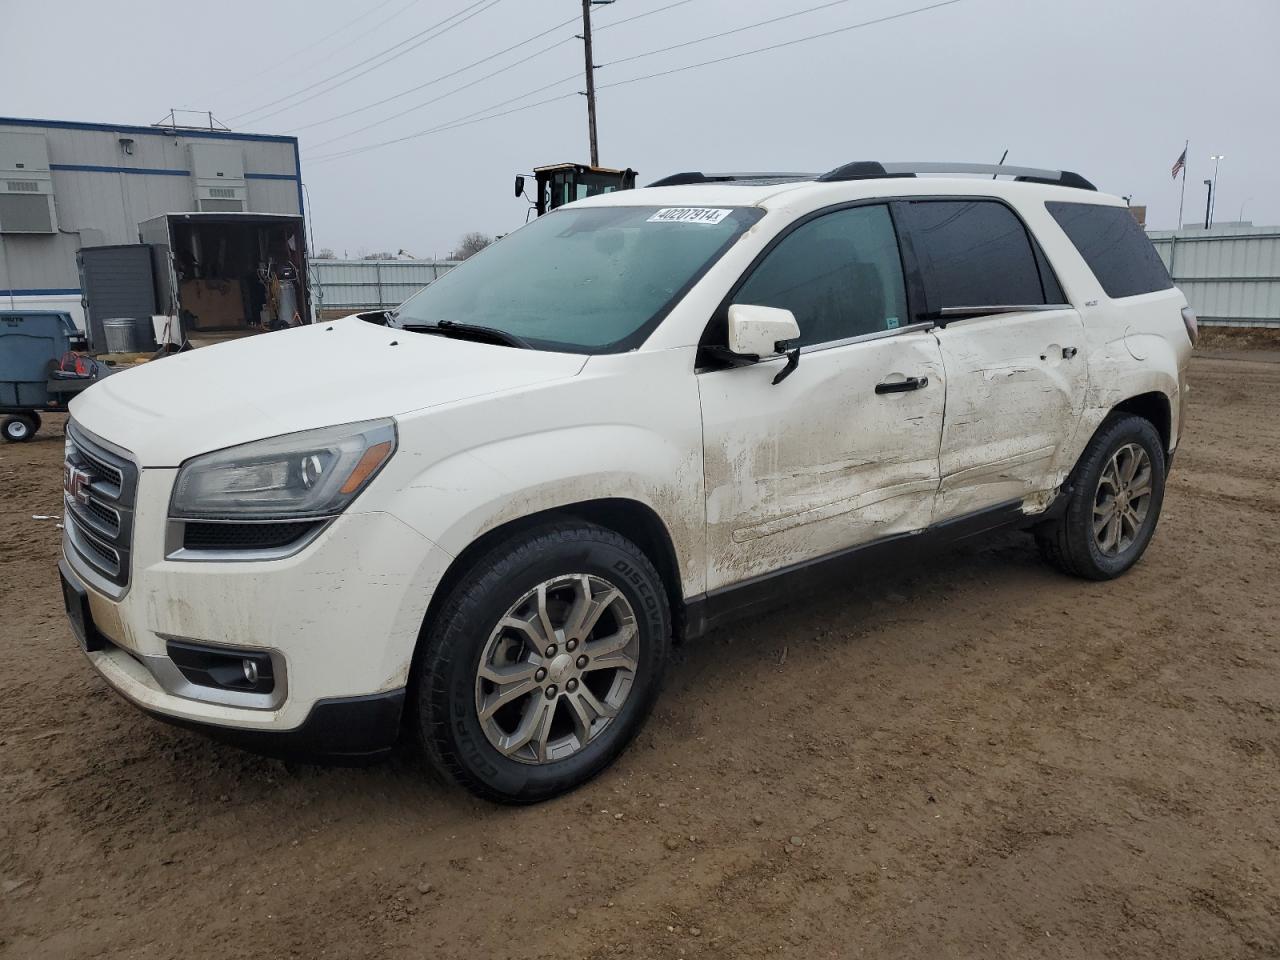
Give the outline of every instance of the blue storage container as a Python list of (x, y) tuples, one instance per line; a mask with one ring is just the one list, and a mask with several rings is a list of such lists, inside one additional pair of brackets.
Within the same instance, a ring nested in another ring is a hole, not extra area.
[(0, 410), (13, 412), (44, 408), (49, 405), (48, 379), (52, 361), (58, 361), (81, 337), (70, 315), (66, 312), (40, 311), (0, 310)]

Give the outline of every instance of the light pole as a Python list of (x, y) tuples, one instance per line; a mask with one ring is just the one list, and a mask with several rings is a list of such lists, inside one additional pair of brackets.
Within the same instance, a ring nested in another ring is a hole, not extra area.
[(1210, 225), (1212, 198), (1213, 200), (1213, 181), (1206, 178), (1203, 182), (1207, 188), (1205, 222), (1205, 230), (1209, 229)]
[(1211, 211), (1209, 223), (1207, 226), (1211, 226), (1213, 212), (1216, 212), (1216, 204), (1217, 186), (1218, 172), (1220, 161), (1226, 157), (1223, 155), (1214, 155), (1209, 158), (1215, 163), (1212, 181), (1212, 190), (1215, 200)]

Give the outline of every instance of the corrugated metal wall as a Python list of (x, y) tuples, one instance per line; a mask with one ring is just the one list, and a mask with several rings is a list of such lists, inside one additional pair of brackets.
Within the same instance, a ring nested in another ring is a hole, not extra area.
[(320, 307), (328, 317), (364, 310), (391, 308), (398, 305), (456, 265), (457, 261), (401, 260), (354, 260), (312, 259), (313, 290), (318, 290), (323, 298)]
[(1151, 231), (1149, 235), (1177, 284), (1183, 291), (1202, 322), (1208, 325), (1239, 326), (1280, 326), (1280, 227), (1216, 227), (1209, 230)]
[(79, 325), (84, 323), (75, 253), (82, 247), (137, 243), (139, 222), (162, 213), (195, 211), (197, 204), (191, 159), (191, 145), (220, 144), (241, 152), (250, 212), (300, 214), (302, 200), (296, 138), (201, 129), (154, 127), (0, 117), (0, 135), (19, 134), (43, 136), (47, 150), (58, 232), (49, 234), (0, 233), (0, 307), (68, 310)]

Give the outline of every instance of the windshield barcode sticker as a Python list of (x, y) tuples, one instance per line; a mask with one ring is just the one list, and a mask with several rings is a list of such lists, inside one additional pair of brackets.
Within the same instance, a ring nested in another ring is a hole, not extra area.
[(719, 224), (732, 210), (725, 208), (695, 208), (681, 207), (679, 208), (665, 208), (661, 209), (648, 218), (648, 222), (666, 222)]

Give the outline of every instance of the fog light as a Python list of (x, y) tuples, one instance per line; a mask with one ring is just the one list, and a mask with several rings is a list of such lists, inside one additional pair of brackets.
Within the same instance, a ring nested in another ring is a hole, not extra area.
[(170, 658), (187, 681), (198, 686), (257, 693), (271, 693), (275, 687), (274, 670), (270, 654), (264, 651), (240, 650), (203, 644), (191, 641), (168, 640), (166, 647)]

